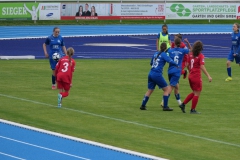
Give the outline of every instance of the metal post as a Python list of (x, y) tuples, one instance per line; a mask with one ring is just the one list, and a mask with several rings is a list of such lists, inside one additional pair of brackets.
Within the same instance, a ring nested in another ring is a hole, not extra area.
[[(209, 23), (211, 23), (211, 20), (209, 18)], [(211, 3), (211, 1), (208, 2)]]
[[(34, 20), (34, 24), (36, 24), (36, 20)], [(36, 0), (35, 0), (35, 4), (36, 2)], [(37, 15), (38, 17), (38, 14)]]
[[(120, 23), (122, 23), (122, 19), (120, 19)], [(122, 0), (121, 1), (121, 6), (122, 4)]]
[(165, 8), (164, 13), (165, 11), (165, 16), (164, 23), (166, 23), (166, 0), (165, 1), (165, 5), (164, 10)]

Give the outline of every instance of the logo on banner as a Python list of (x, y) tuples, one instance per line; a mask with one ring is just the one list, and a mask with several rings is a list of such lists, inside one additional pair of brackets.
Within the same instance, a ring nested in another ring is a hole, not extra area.
[(53, 15), (53, 13), (49, 13), (45, 16), (48, 17), (54, 16)]
[(187, 8), (186, 8), (181, 4), (172, 4), (170, 7), (170, 9), (171, 11), (176, 13), (179, 17), (187, 17), (191, 14), (191, 10)]

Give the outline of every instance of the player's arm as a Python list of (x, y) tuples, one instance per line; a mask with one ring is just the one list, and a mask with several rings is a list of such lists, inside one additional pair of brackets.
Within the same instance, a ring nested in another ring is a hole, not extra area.
[(190, 51), (192, 49), (191, 45), (188, 40), (189, 39), (185, 38), (184, 41), (184, 42), (188, 43), (187, 44)]
[(164, 51), (161, 55), (164, 59), (165, 61), (178, 67), (178, 64), (171, 59)]
[(204, 65), (201, 65), (200, 67), (203, 72), (208, 78), (209, 82), (213, 81), (212, 80), (211, 76), (209, 74), (206, 69)]
[(47, 50), (46, 43), (43, 43), (43, 49), (45, 57), (48, 58), (49, 56), (47, 52)]
[(63, 51), (65, 54), (66, 56), (67, 54), (67, 50), (65, 46), (62, 46)]
[(159, 39), (157, 37), (156, 42), (156, 50), (159, 51), (159, 45), (158, 42), (159, 44)]

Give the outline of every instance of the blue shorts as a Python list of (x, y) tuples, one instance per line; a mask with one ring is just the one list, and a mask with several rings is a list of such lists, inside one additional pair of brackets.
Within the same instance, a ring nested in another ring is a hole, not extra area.
[(149, 74), (148, 77), (148, 89), (153, 90), (154, 90), (156, 85), (158, 85), (159, 89), (167, 87), (168, 85), (164, 78), (163, 78), (162, 74), (158, 73), (154, 74)]
[(173, 74), (168, 74), (169, 81), (171, 86), (176, 87), (176, 86), (179, 82), (180, 77), (181, 75), (180, 74), (172, 73)]
[(57, 62), (58, 61), (56, 61), (51, 58), (49, 58), (50, 66), (52, 70), (56, 70), (55, 69)]
[(231, 50), (228, 56), (228, 60), (232, 62), (234, 61), (234, 58), (236, 63), (236, 64), (240, 64), (240, 56), (239, 55), (237, 56), (233, 56), (233, 51)]

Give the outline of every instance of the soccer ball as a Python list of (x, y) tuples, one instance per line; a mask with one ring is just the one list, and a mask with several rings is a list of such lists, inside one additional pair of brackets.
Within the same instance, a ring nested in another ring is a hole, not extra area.
[(52, 59), (56, 61), (57, 61), (61, 58), (60, 57), (59, 53), (55, 53), (52, 55)]

